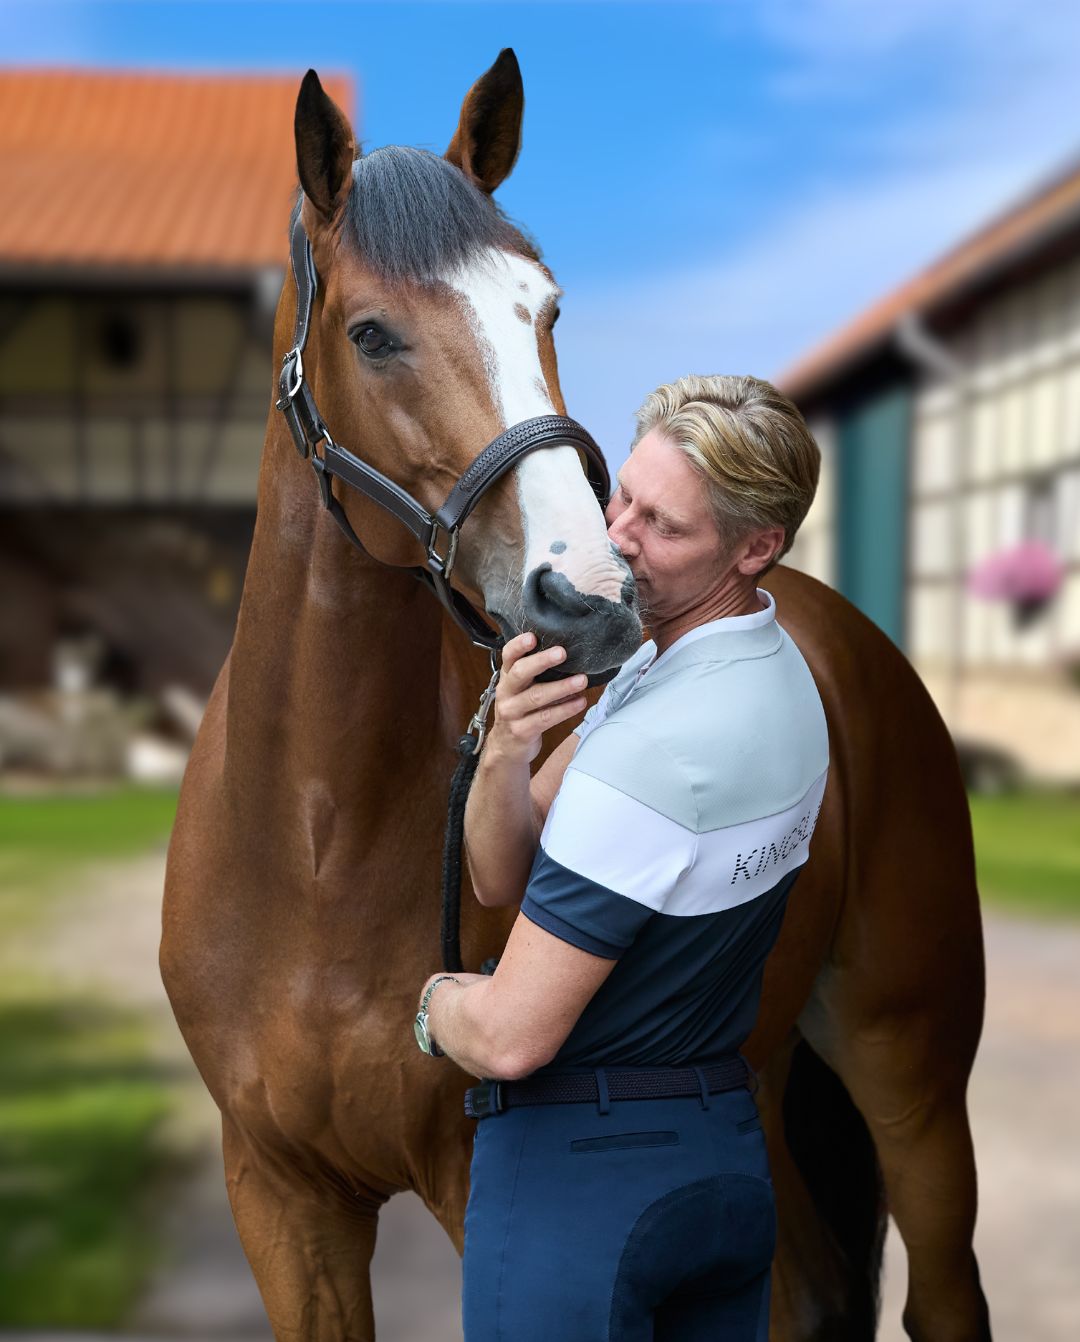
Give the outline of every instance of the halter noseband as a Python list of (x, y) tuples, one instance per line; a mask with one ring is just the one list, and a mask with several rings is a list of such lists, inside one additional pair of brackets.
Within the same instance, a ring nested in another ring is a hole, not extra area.
[(311, 246), (297, 211), (291, 234), (291, 263), (297, 294), (296, 320), (293, 346), (284, 357), (276, 407), (282, 411), (300, 457), (312, 460), (323, 504), (347, 539), (376, 562), (357, 535), (333, 491), (333, 478), (339, 478), (398, 519), (425, 547), (426, 565), (404, 568), (428, 587), (474, 644), (494, 652), (503, 642), (469, 601), (450, 585), (461, 525), (490, 486), (530, 452), (550, 446), (569, 445), (585, 452), (587, 477), (602, 504), (610, 491), (609, 475), (601, 450), (587, 431), (575, 420), (552, 413), (513, 424), (484, 448), (461, 475), (442, 506), (433, 515), (400, 486), (333, 440), (305, 377), (303, 360), (318, 283)]

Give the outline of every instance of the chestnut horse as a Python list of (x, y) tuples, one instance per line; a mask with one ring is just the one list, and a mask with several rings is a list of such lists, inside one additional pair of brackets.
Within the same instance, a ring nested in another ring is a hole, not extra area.
[[(226, 1179), (237, 1226), (278, 1340), (373, 1338), (369, 1269), (380, 1206), (395, 1192), (414, 1189), (461, 1252), (474, 1124), (461, 1109), (467, 1074), (417, 1051), (411, 1027), (419, 985), (439, 964), (439, 851), (455, 743), (487, 678), (487, 663), (418, 583), (386, 564), (416, 564), (416, 544), (394, 520), (348, 489), (340, 501), (374, 558), (348, 546), (320, 504), (310, 470), (272, 409), (259, 480), (258, 518), (233, 647), (213, 691), (184, 781), (168, 859), (161, 966), (177, 1022), (222, 1116)], [(909, 1257), (906, 1330), (921, 1342), (975, 1342), (990, 1335), (972, 1244), (977, 1185), (964, 1093), (982, 1023), (983, 956), (969, 817), (954, 750), (935, 708), (909, 664), (869, 620), (824, 585), (782, 566), (764, 581), (819, 684), (830, 727), (832, 767), (813, 847), (767, 967), (760, 1019), (743, 1051), (756, 1068), (778, 1203), (772, 1338), (872, 1338), (886, 1208), (895, 1218)], [(297, 100), (296, 137), (302, 213), (321, 283), (304, 364), (323, 416), (341, 441), (433, 509), (480, 448), (514, 421), (563, 409), (551, 331), (558, 289), (528, 242), (503, 219), (490, 198), (518, 155), (523, 97), (517, 63), (508, 50), (468, 93), (446, 158), (402, 148), (357, 155), (348, 123), (309, 72)], [(463, 529), (454, 582), (508, 634), (529, 626), (566, 643), (569, 669), (599, 671), (622, 660), (641, 637), (626, 574), (571, 446), (534, 451), (487, 494)], [(462, 911), (462, 956), (472, 970), (503, 948), (515, 910), (482, 908), (467, 892)], [(287, 280), (276, 317), (275, 360), (289, 349), (297, 296)], [(596, 628), (594, 595), (626, 606), (625, 619)], [(563, 586), (546, 589), (537, 576), (554, 572)]]

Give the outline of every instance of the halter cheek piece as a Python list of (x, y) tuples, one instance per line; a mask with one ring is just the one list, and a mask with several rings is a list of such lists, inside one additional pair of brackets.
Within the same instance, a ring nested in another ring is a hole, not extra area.
[(335, 476), (397, 518), (420, 542), (426, 552), (426, 565), (406, 569), (429, 588), (473, 643), (494, 653), (504, 642), (465, 597), (450, 585), (462, 524), (490, 486), (533, 450), (566, 444), (584, 451), (587, 477), (602, 504), (610, 491), (609, 475), (601, 450), (583, 426), (572, 419), (552, 413), (516, 423), (493, 440), (464, 471), (441, 507), (432, 515), (404, 489), (333, 440), (319, 412), (305, 374), (303, 360), (318, 282), (311, 246), (298, 212), (291, 233), (291, 261), (297, 296), (294, 344), (283, 360), (276, 407), (282, 411), (300, 456), (312, 461), (322, 502), (348, 541), (369, 555), (332, 490)]

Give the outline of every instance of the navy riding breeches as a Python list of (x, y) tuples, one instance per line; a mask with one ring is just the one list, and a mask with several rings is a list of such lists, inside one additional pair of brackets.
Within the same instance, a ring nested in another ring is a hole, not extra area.
[(771, 1265), (776, 1239), (775, 1206), (764, 1137), (753, 1094), (740, 1088), (705, 1096), (513, 1107), (478, 1121), (472, 1159), (463, 1266), (463, 1319), (466, 1342), (767, 1342)]

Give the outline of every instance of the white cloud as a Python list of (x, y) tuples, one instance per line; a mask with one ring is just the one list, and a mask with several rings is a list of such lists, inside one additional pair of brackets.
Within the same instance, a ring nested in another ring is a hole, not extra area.
[(929, 61), (944, 58), (954, 62), (957, 80), (989, 80), (1016, 69), (1056, 68), (1075, 65), (1076, 40), (1080, 32), (1080, 10), (1072, 0), (946, 0), (905, 0), (888, 5), (859, 0), (772, 0), (755, 11), (760, 30), (779, 52), (787, 52), (796, 63), (792, 74), (808, 88), (829, 88), (841, 96), (853, 81), (879, 79), (892, 62), (901, 61), (906, 69), (921, 55)]

